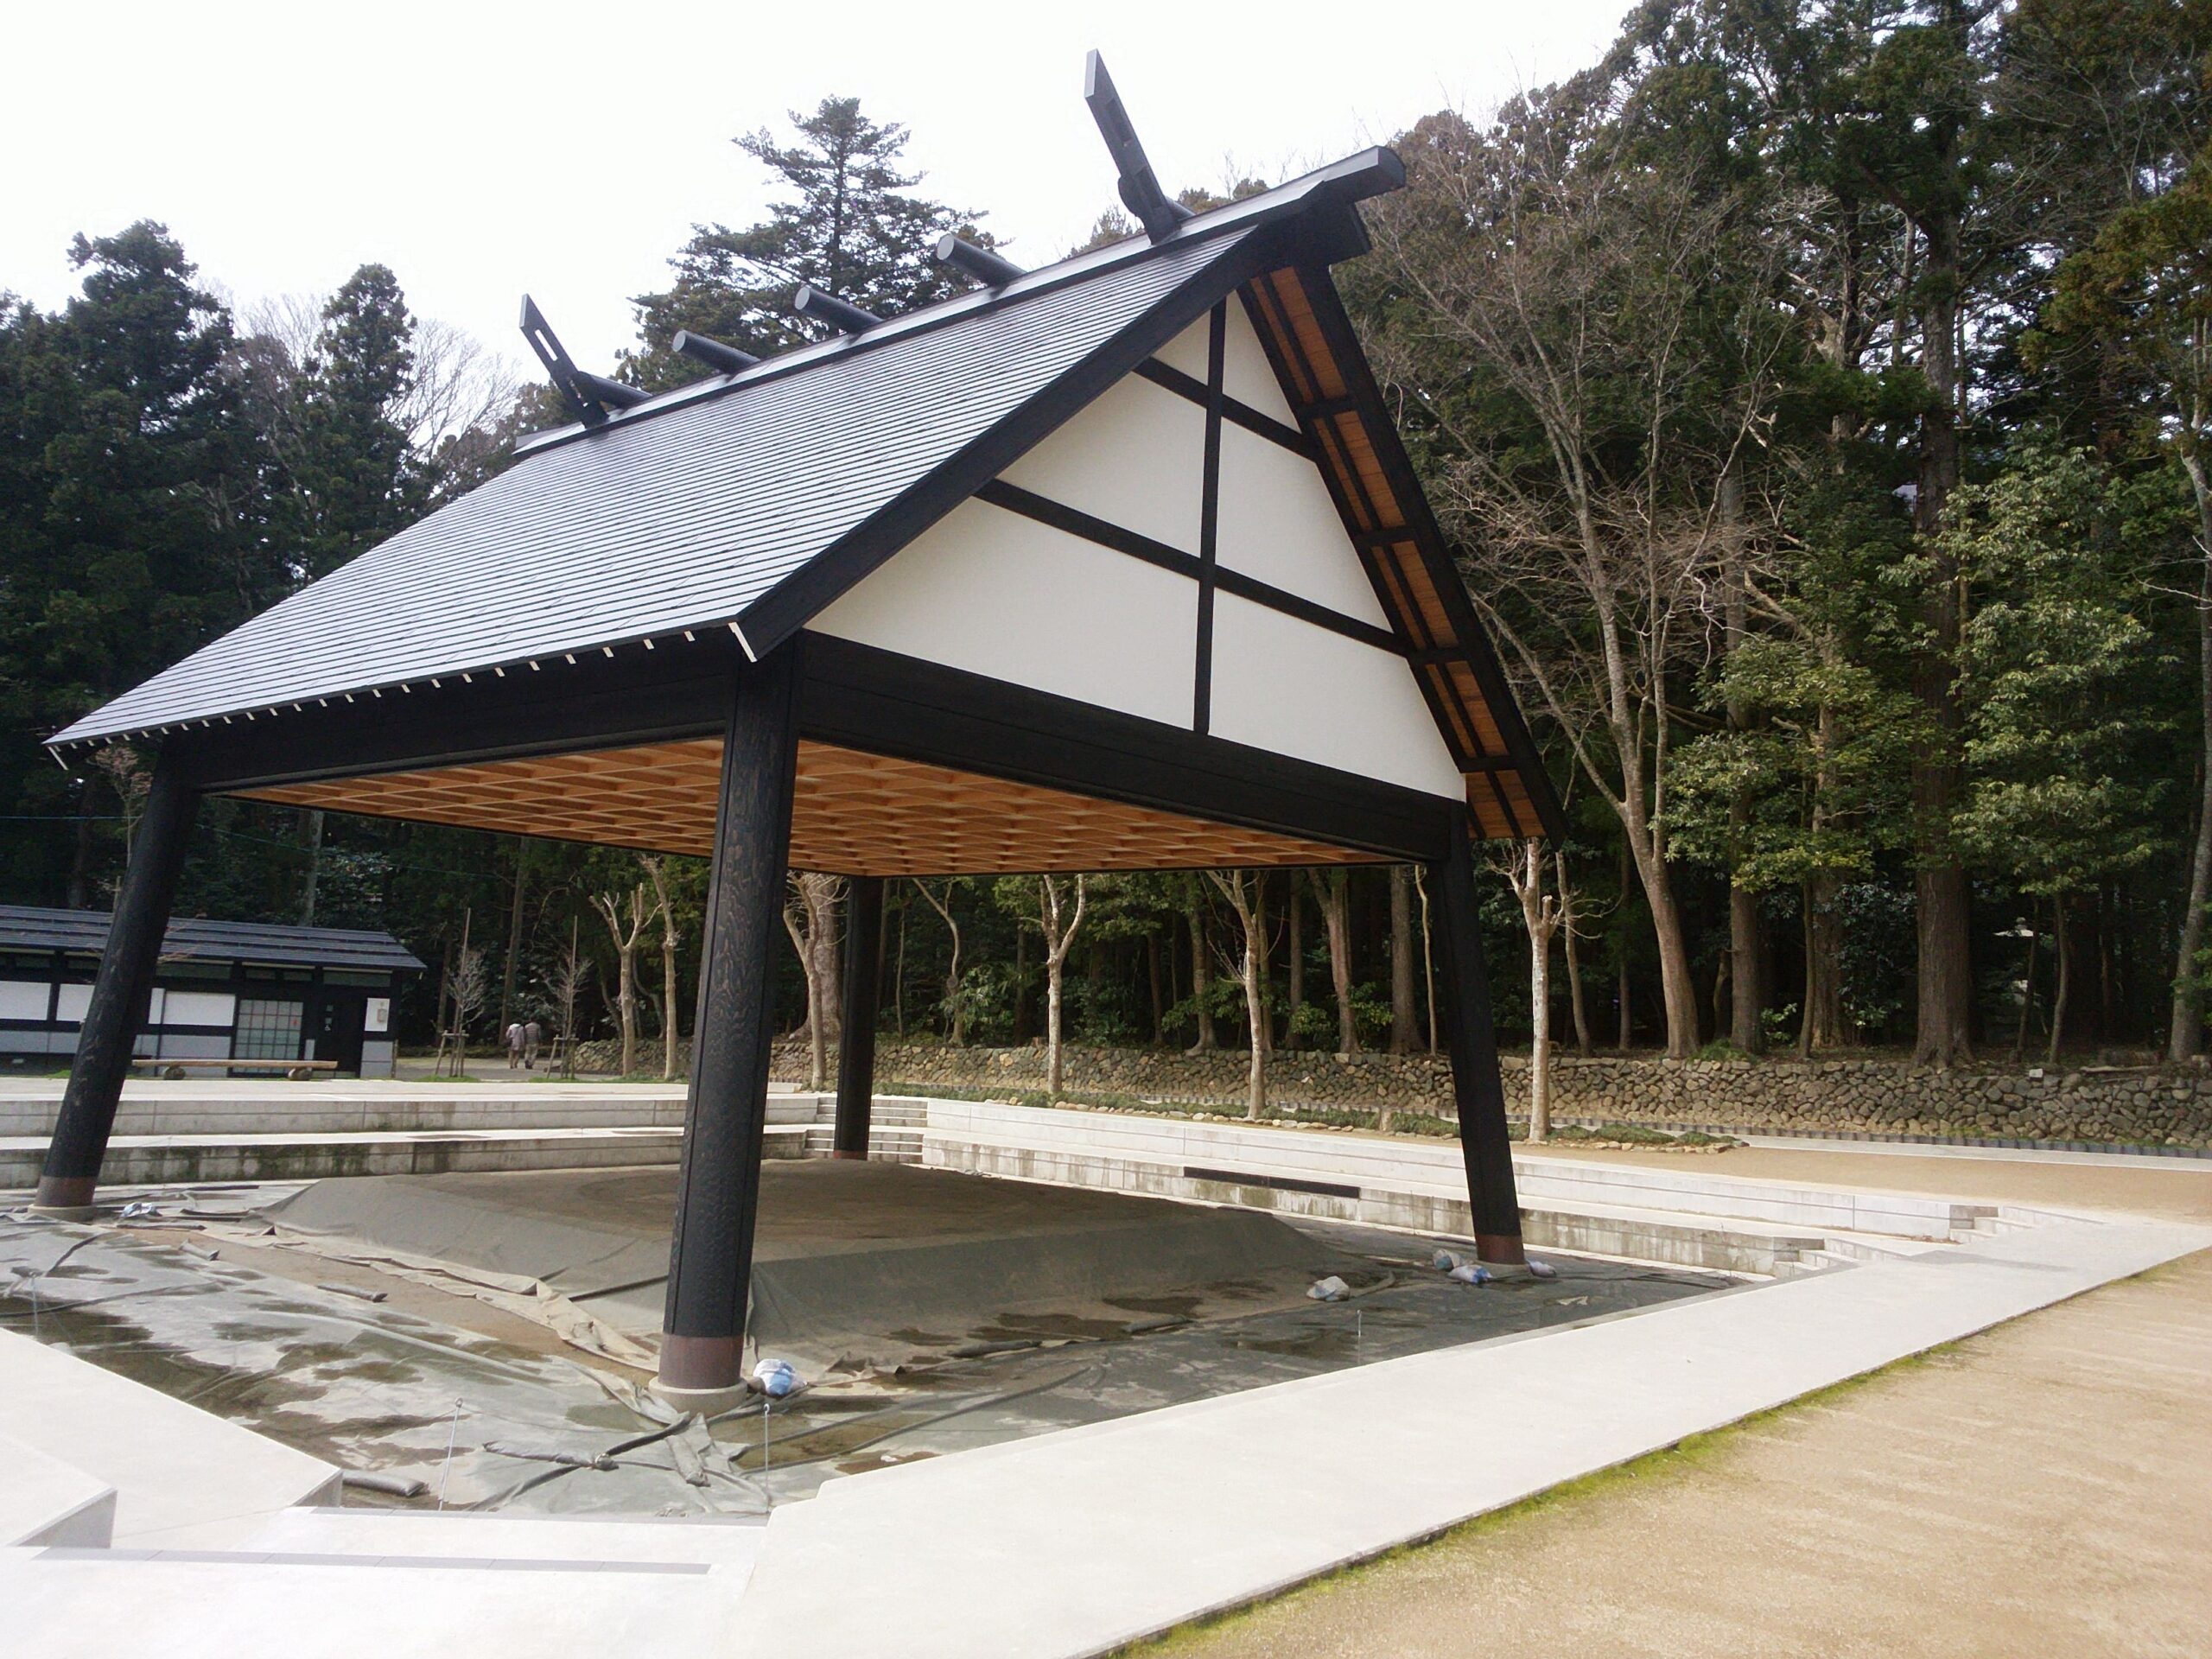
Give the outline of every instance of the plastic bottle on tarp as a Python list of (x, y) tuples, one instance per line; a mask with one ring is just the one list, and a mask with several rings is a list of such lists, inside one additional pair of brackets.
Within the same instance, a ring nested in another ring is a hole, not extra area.
[(757, 1391), (772, 1399), (781, 1399), (791, 1394), (798, 1385), (798, 1375), (788, 1360), (770, 1357), (760, 1360), (753, 1372), (753, 1382)]
[(1306, 1293), (1308, 1299), (1327, 1302), (1335, 1302), (1348, 1299), (1351, 1294), (1349, 1284), (1339, 1276), (1329, 1275), (1313, 1283)]
[(1453, 1281), (1471, 1285), (1481, 1285), (1491, 1282), (1492, 1275), (1486, 1268), (1473, 1262), (1465, 1262), (1455, 1266), (1450, 1270), (1449, 1276)]

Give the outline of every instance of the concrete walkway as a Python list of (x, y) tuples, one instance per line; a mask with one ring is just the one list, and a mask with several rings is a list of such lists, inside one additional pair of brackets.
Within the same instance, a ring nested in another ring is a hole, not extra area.
[[(2194, 1656), (2206, 1652), (2212, 1599), (2212, 1251), (2084, 1294), (1904, 1366), (1446, 1536), (1435, 1544), (1322, 1583), (1163, 1644), (1176, 1655), (1231, 1656), (1701, 1654)], [(1785, 1179), (1873, 1179), (1900, 1185), (2018, 1202), (2058, 1202), (2183, 1219), (2212, 1219), (2212, 1171), (2085, 1170), (2078, 1166), (1847, 1153), (1756, 1151), (1729, 1155), (1732, 1172)]]

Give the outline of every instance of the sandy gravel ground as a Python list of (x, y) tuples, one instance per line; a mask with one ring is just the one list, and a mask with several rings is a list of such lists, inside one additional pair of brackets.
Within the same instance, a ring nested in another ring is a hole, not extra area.
[[(2212, 1653), (2212, 1251), (2050, 1308), (1928, 1357), (1299, 1592), (1163, 1644), (1176, 1655), (1232, 1656), (2204, 1656)], [(2142, 1171), (1906, 1156), (1753, 1150), (1726, 1154), (1729, 1172), (2212, 1219), (2212, 1170)]]

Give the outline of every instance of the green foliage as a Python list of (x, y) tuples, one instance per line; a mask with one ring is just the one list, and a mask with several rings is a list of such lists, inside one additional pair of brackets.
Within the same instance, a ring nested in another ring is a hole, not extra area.
[(912, 193), (921, 179), (898, 166), (908, 137), (906, 127), (869, 120), (855, 98), (825, 98), (810, 116), (791, 112), (795, 141), (784, 143), (765, 128), (734, 141), (791, 193), (771, 206), (767, 218), (742, 230), (703, 224), (671, 262), (676, 278), (671, 289), (636, 299), (643, 348), (626, 359), (626, 374), (657, 391), (700, 377), (698, 367), (670, 349), (675, 333), (688, 329), (763, 356), (818, 335), (822, 330), (791, 313), (791, 300), (800, 283), (810, 283), (877, 315), (897, 315), (965, 289), (965, 280), (934, 264), (930, 253), (939, 235), (951, 230), (987, 246), (995, 244), (976, 226), (980, 213), (950, 207)]
[(2152, 860), (2171, 832), (2164, 811), (2172, 782), (2154, 766), (2164, 681), (2177, 668), (2140, 614), (2147, 559), (2126, 533), (2131, 524), (2115, 483), (2085, 454), (2030, 450), (2017, 466), (1961, 497), (1948, 541), (1963, 579), (1978, 595), (1961, 648), (1961, 696), (1967, 717), (1962, 753), (1971, 781), (1955, 833), (1981, 865), (2008, 875), (2024, 893), (2050, 898), (2075, 893)]

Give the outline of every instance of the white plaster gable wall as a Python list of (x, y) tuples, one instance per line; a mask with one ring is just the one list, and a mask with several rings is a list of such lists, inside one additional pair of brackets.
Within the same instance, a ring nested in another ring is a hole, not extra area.
[(1204, 467), (1205, 413), (1197, 404), (1133, 375), (1119, 381), (1001, 474), (1008, 482), (1195, 556), (1199, 550)]
[(1390, 625), (1317, 467), (1306, 457), (1226, 422), (1223, 428), (1216, 554), (1221, 564), (1326, 607), (1341, 614), (1386, 628)]
[(1446, 798), (1461, 798), (1465, 786), (1408, 664), (1401, 658), (1223, 592), (1216, 597), (1210, 730), (1218, 737)]
[(1198, 583), (990, 505), (968, 500), (823, 610), (808, 626), (821, 632), (1186, 728), (1193, 719)]
[[(1231, 302), (1227, 309), (1224, 387), (1228, 397), (1293, 427), (1298, 423), (1242, 302)], [(1156, 357), (1203, 383), (1207, 378), (1210, 319), (1203, 319), (1155, 353)]]

